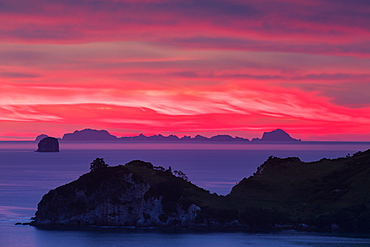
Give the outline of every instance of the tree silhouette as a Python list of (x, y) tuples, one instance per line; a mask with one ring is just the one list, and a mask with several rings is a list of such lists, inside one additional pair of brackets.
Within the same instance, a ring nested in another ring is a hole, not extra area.
[(175, 176), (179, 177), (186, 181), (190, 181), (189, 180), (185, 173), (181, 171), (175, 171), (173, 172)]
[(99, 169), (105, 168), (109, 166), (110, 165), (106, 164), (103, 158), (97, 158), (90, 164), (90, 169), (92, 171), (90, 172), (95, 171)]

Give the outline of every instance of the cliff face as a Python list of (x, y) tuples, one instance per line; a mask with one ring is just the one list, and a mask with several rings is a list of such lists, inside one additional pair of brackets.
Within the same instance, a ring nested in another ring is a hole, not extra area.
[[(201, 208), (196, 205), (197, 201), (189, 199), (189, 195), (183, 190), (187, 187), (195, 188), (193, 185), (163, 171), (157, 171), (143, 167), (139, 167), (117, 166), (119, 167), (110, 167), (88, 173), (82, 176), (77, 180), (71, 183), (52, 190), (44, 196), (38, 206), (38, 210), (33, 225), (39, 226), (64, 225), (72, 226), (70, 225), (82, 226), (87, 225), (122, 226), (159, 226), (186, 227), (194, 223), (195, 219)], [(137, 170), (141, 170), (147, 173), (151, 173), (158, 176), (156, 181), (149, 181), (142, 176), (138, 175)], [(208, 194), (203, 190), (198, 188), (198, 192)], [(162, 190), (168, 186), (167, 190)]]

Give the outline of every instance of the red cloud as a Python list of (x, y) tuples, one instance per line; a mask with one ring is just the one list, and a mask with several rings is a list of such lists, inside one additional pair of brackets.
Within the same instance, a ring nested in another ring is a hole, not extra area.
[(108, 128), (120, 133), (217, 133), (221, 131), (243, 135), (255, 130), (259, 133), (267, 129), (282, 128), (302, 138), (314, 138), (312, 132), (319, 136), (329, 136), (336, 133), (343, 138), (349, 138), (348, 134), (368, 134), (370, 115), (368, 93), (370, 59), (369, 2), (330, 1), (254, 0), (250, 1), (234, 0), (194, 0), (184, 1), (154, 0), (136, 1), (132, 0), (60, 1), (35, 0), (24, 2), (4, 0), (0, 9), (0, 126), (12, 133), (21, 128), (47, 129), (56, 134), (86, 127)]

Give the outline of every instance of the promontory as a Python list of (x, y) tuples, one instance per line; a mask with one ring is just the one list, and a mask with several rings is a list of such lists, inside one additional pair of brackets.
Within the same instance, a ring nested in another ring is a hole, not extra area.
[(324, 159), (314, 162), (303, 162), (297, 157), (284, 158), (270, 157), (258, 168), (254, 175), (244, 179), (232, 188), (231, 193), (225, 196), (219, 196), (196, 186), (189, 181), (183, 172), (154, 166), (150, 163), (138, 160), (132, 161), (124, 165), (110, 167), (101, 159), (97, 159), (92, 163), (91, 171), (75, 181), (52, 190), (44, 196), (40, 202), (32, 225), (40, 227), (55, 226), (118, 226), (223, 229), (297, 229), (319, 231), (370, 231), (370, 150), (335, 159)]

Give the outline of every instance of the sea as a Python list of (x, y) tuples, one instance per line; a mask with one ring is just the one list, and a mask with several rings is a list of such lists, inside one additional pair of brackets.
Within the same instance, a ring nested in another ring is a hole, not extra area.
[(31, 247), (52, 247), (77, 246), (81, 247), (128, 246), (133, 247), (208, 246), (313, 246), (317, 247), (332, 246), (370, 246), (370, 234), (320, 233), (289, 231), (263, 232), (239, 231), (203, 231), (96, 227), (85, 229), (41, 229), (26, 225), (16, 225), (17, 222), (26, 223), (34, 216), (39, 200), (50, 190), (77, 179), (83, 174), (89, 172), (90, 163), (96, 158), (102, 158), (111, 166), (122, 165), (132, 160), (141, 160), (150, 162), (155, 166), (170, 167), (175, 170), (184, 172), (192, 183), (219, 195), (227, 195), (235, 185), (245, 177), (250, 177), (269, 156), (284, 157), (297, 157), (306, 162), (315, 161), (325, 158), (345, 157), (370, 148), (370, 142), (305, 142), (294, 144), (236, 144), (214, 143), (205, 144), (197, 143), (60, 143), (60, 153), (44, 153), (34, 152), (37, 148), (37, 142), (10, 142), (2, 141), (0, 145), (0, 247), (26, 246)]

